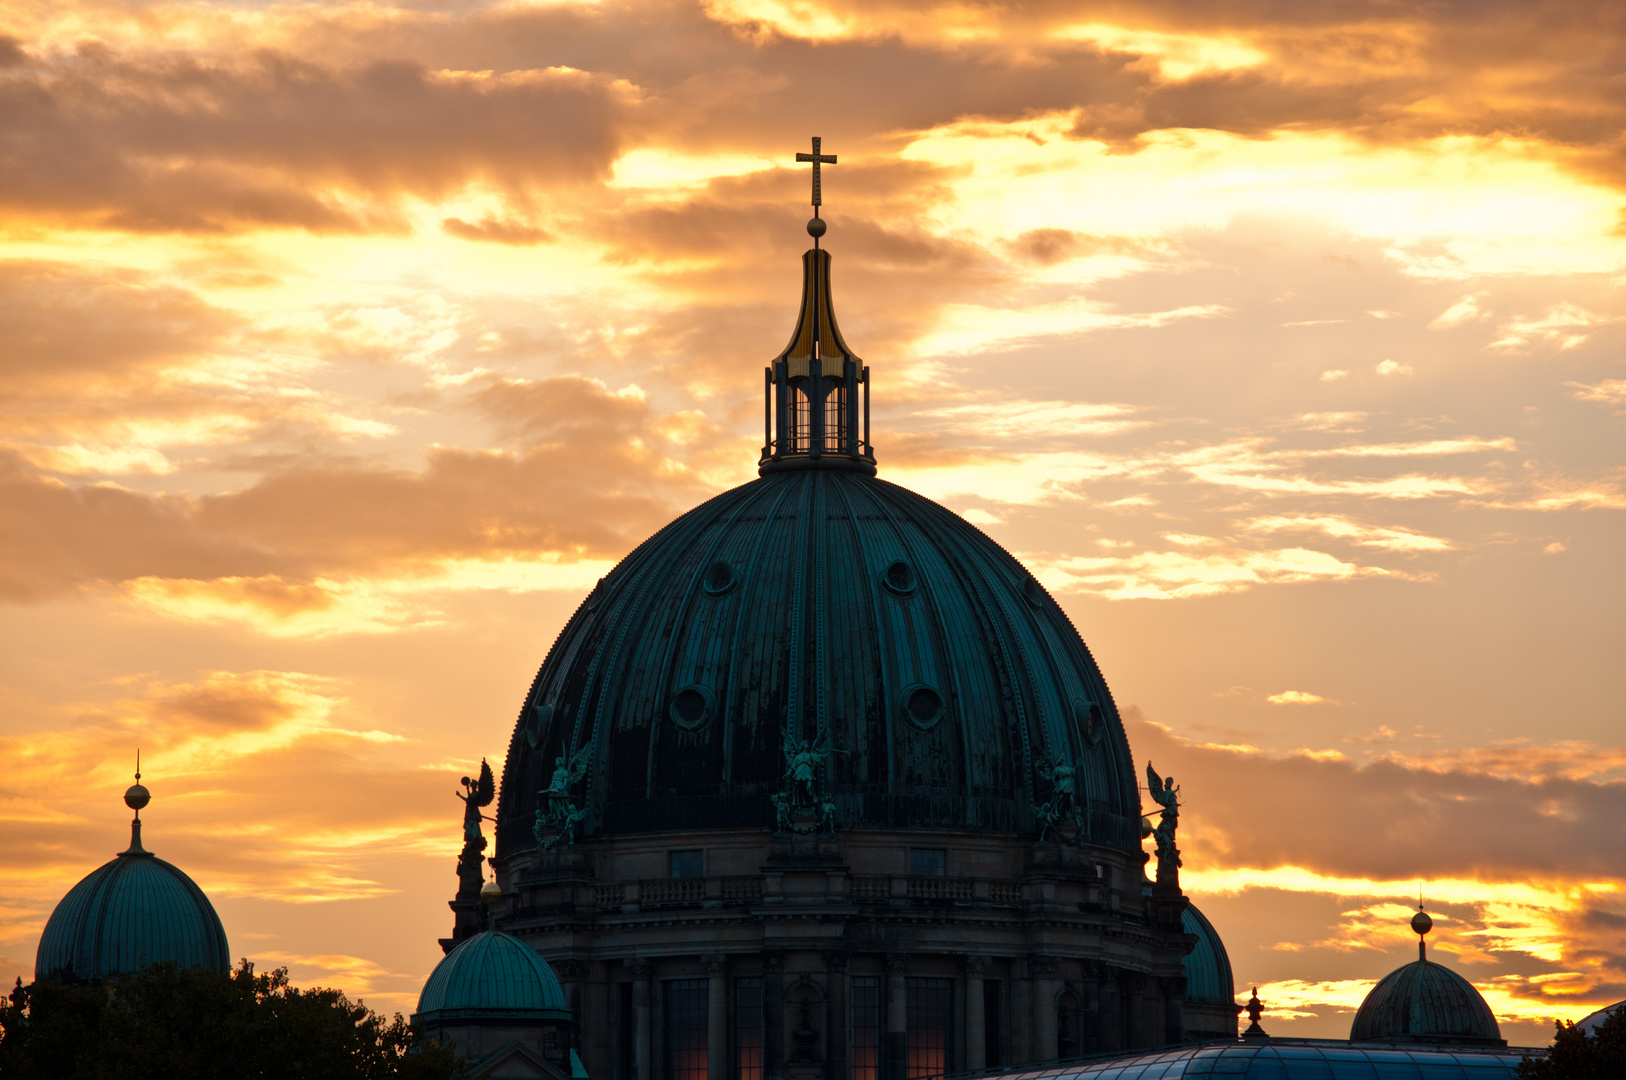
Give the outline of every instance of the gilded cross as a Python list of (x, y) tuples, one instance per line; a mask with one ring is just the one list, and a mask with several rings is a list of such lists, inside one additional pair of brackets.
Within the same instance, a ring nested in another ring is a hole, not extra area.
[(811, 139), (812, 153), (798, 153), (795, 160), (799, 163), (812, 163), (812, 205), (816, 208), (822, 205), (820, 168), (822, 164), (837, 164), (836, 155), (821, 155), (821, 138), (816, 136)]

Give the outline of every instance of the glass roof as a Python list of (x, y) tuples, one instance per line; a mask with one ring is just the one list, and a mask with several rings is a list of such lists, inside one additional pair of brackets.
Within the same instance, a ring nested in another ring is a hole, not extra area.
[(1526, 1056), (1541, 1056), (1545, 1051), (1527, 1048), (1474, 1048), (1403, 1046), (1353, 1046), (1341, 1040), (1275, 1040), (1257, 1045), (1211, 1044), (1162, 1049), (990, 1076), (987, 1080), (1160, 1080), (1203, 1077), (1230, 1080), (1511, 1080)]

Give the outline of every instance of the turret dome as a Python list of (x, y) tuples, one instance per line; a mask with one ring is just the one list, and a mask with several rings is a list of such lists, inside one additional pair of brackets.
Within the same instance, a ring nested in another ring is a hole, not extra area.
[(1185, 997), (1187, 1001), (1218, 1005), (1235, 1015), (1235, 995), (1232, 968), (1222, 940), (1210, 922), (1194, 905), (1188, 904), (1181, 913), (1184, 932), (1197, 938), (1196, 944), (1183, 960), (1183, 969), (1187, 984)]
[(1427, 960), (1422, 937), (1433, 927), (1432, 919), (1419, 908), (1410, 925), (1419, 936), (1419, 959), (1388, 974), (1373, 987), (1357, 1011), (1350, 1033), (1351, 1041), (1435, 1042), (1468, 1045), (1505, 1045), (1492, 1011), (1474, 986), (1456, 972)]
[(422, 1025), (441, 1025), (462, 1021), (570, 1021), (571, 1013), (563, 991), (549, 964), (521, 940), (503, 932), (485, 931), (465, 939), (439, 962), (423, 988), (413, 1022)]
[[(85, 877), (68, 892), (49, 917), (38, 947), (35, 976), (91, 981), (132, 973), (149, 964), (167, 962), (222, 971), (230, 970), (230, 954), (223, 926), (205, 893), (182, 870), (146, 851), (141, 844), (140, 818), (133, 821), (131, 847)], [(125, 798), (130, 805), (146, 805), (149, 793), (137, 784)]]

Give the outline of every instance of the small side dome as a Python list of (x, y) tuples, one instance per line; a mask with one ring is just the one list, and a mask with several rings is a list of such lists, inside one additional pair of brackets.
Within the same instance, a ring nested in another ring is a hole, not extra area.
[(1182, 913), (1182, 926), (1185, 933), (1195, 935), (1198, 940), (1192, 951), (1182, 961), (1187, 987), (1185, 995), (1187, 1000), (1218, 1004), (1234, 1008), (1235, 995), (1232, 969), (1223, 943), (1213, 926), (1194, 905), (1188, 904)]
[(440, 961), (425, 984), (412, 1023), (425, 1025), (472, 1020), (533, 1021), (572, 1019), (562, 987), (547, 962), (518, 938), (501, 932), (486, 931), (464, 940)]
[(1494, 1046), (1506, 1046), (1491, 1010), (1480, 994), (1467, 980), (1446, 967), (1421, 959), (1390, 973), (1377, 983), (1357, 1011), (1350, 1033), (1350, 1041), (1428, 1042)]
[(1418, 912), (1411, 917), (1410, 926), (1419, 936), (1419, 960), (1392, 972), (1376, 984), (1357, 1010), (1349, 1040), (1438, 1043), (1505, 1046), (1492, 1011), (1474, 986), (1455, 972), (1427, 960), (1424, 939), (1433, 927), (1433, 919), (1423, 910), (1420, 902)]
[[(183, 871), (145, 850), (141, 845), (140, 818), (132, 822), (131, 847), (78, 882), (55, 907), (43, 931), (36, 958), (35, 977), (88, 981), (134, 973), (146, 965), (163, 962), (224, 972), (230, 970), (230, 953), (223, 925), (206, 895)], [(138, 782), (125, 794), (126, 803), (138, 811), (150, 801), (150, 792)]]

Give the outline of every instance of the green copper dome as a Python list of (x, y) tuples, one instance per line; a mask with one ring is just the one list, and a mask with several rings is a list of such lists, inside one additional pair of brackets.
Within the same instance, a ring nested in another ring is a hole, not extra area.
[(58, 904), (46, 924), (37, 953), (35, 976), (88, 980), (133, 973), (147, 965), (164, 961), (225, 972), (230, 968), (230, 955), (223, 925), (204, 892), (182, 870), (142, 849), (137, 821), (130, 849), (86, 876)]
[(497, 856), (531, 848), (539, 791), (547, 787), (559, 757), (586, 753), (584, 837), (680, 829), (773, 826), (772, 793), (782, 790), (786, 723), (803, 739), (829, 734), (828, 783), (838, 828), (858, 825), (1036, 831), (1033, 801), (1050, 779), (1050, 762), (1072, 768), (1086, 840), (1138, 851), (1139, 798), (1129, 747), (1107, 684), (1066, 614), (1014, 557), (955, 512), (899, 486), (851, 469), (806, 467), (772, 473), (711, 499), (659, 531), (604, 577), (562, 631), (535, 680), (510, 744), (498, 812)]
[(1492, 1012), (1476, 988), (1456, 972), (1422, 958), (1390, 973), (1377, 983), (1357, 1011), (1350, 1033), (1351, 1041), (1383, 1040), (1405, 1042), (1432, 1042), (1471, 1045), (1505, 1045)]
[(1194, 905), (1188, 904), (1182, 913), (1182, 925), (1185, 933), (1197, 936), (1197, 943), (1191, 952), (1182, 961), (1187, 984), (1186, 999), (1234, 1007), (1234, 987), (1232, 969), (1222, 941), (1213, 926)]
[(449, 952), (433, 970), (423, 989), (413, 1023), (430, 1024), (461, 1020), (571, 1020), (571, 1014), (561, 986), (547, 962), (517, 937), (491, 930), (470, 937)]

